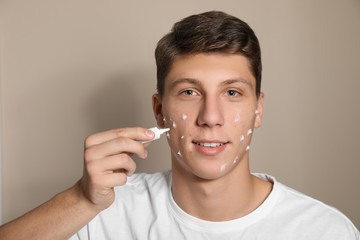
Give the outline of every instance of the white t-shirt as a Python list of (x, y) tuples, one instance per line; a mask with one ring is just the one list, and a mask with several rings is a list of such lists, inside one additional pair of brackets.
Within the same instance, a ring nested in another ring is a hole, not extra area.
[(70, 239), (94, 239), (99, 240), (128, 239), (149, 239), (158, 240), (193, 239), (197, 240), (204, 239), (222, 239), (275, 239), (294, 240), (303, 239), (330, 240), (337, 239), (345, 240), (349, 239), (360, 240), (359, 232), (349, 219), (337, 210), (277, 182), (275, 178), (264, 174), (254, 174), (258, 177), (273, 183), (273, 189), (269, 196), (259, 207), (249, 214), (243, 217), (229, 221), (217, 222), (206, 221), (193, 217), (182, 210), (174, 201), (171, 192), (171, 171), (152, 174), (135, 174), (129, 178), (126, 185), (115, 188), (116, 198), (113, 204), (107, 209), (103, 211)]

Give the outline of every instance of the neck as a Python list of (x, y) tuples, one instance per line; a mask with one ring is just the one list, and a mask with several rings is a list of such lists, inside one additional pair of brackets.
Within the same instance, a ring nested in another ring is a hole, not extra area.
[(172, 193), (175, 201), (184, 211), (193, 216), (204, 220), (213, 221), (225, 221), (235, 219), (246, 215), (258, 207), (267, 197), (271, 190), (271, 184), (261, 180), (250, 174), (248, 160), (247, 158), (239, 162), (237, 166), (225, 175), (216, 179), (208, 180), (202, 179), (180, 167), (176, 159), (173, 159), (173, 170)]

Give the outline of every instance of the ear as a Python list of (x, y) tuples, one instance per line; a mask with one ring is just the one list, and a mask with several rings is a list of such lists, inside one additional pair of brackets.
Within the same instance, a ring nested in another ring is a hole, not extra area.
[(165, 128), (165, 124), (163, 120), (162, 107), (162, 100), (159, 94), (154, 94), (152, 97), (152, 101), (153, 111), (155, 118), (157, 122), (158, 127), (163, 128)]
[(261, 92), (258, 99), (257, 104), (257, 113), (256, 115), (254, 127), (257, 128), (259, 128), (262, 124), (263, 105), (264, 98), (264, 94), (265, 93)]

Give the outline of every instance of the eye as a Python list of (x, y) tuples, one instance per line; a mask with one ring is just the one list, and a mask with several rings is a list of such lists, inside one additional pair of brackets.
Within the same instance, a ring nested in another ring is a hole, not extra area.
[(230, 96), (234, 97), (240, 95), (240, 93), (238, 91), (234, 90), (229, 90), (225, 93), (229, 96)]
[(184, 91), (183, 90), (182, 94), (190, 96), (196, 95), (196, 92), (194, 90), (188, 89)]

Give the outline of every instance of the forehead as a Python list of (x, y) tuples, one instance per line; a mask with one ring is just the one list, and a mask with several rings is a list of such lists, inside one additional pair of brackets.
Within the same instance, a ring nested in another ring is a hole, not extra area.
[(201, 53), (202, 54), (190, 55), (180, 55), (175, 59), (169, 72), (165, 80), (165, 94), (173, 82), (179, 81), (181, 79), (195, 79), (205, 84), (210, 84), (214, 83), (218, 85), (225, 81), (228, 81), (234, 79), (240, 79), (247, 82), (255, 89), (255, 78), (251, 72), (249, 63), (246, 57), (238, 54), (227, 54), (213, 53), (209, 54)]

